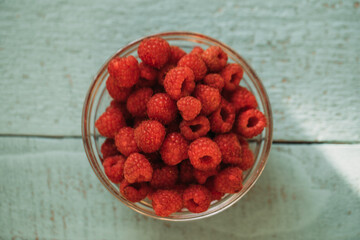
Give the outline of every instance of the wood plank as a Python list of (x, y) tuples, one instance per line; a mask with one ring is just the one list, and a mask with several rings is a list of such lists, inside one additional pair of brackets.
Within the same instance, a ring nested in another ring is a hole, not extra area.
[(262, 79), (268, 91), (273, 106), (275, 127), (274, 136), (276, 140), (300, 141), (360, 141), (360, 135), (360, 92), (359, 69), (360, 33), (358, 26), (360, 12), (359, 3), (355, 1), (344, 1), (312, 0), (300, 2), (281, 0), (263, 1), (259, 0), (235, 1), (196, 1), (189, 4), (179, 1), (113, 1), (89, 3), (83, 0), (72, 3), (64, 1), (34, 2), (1, 1), (0, 6), (0, 71), (1, 75), (0, 88), (0, 112), (5, 113), (0, 115), (0, 134), (59, 135), (80, 136), (80, 120), (83, 101), (91, 80), (96, 71), (111, 54), (129, 42), (147, 34), (165, 31), (184, 30), (200, 32), (218, 39), (231, 46), (249, 61)]
[(360, 235), (358, 225), (360, 218), (360, 179), (358, 174), (360, 167), (360, 145), (329, 145), (325, 144), (299, 145), (275, 144), (272, 150), (268, 164), (263, 174), (252, 190), (241, 200), (227, 211), (203, 220), (183, 223), (171, 223), (150, 219), (130, 210), (112, 196), (100, 183), (87, 162), (80, 139), (2, 138), (0, 144), (0, 239), (175, 239), (240, 239), (326, 239), (330, 240), (341, 239), (357, 239)]

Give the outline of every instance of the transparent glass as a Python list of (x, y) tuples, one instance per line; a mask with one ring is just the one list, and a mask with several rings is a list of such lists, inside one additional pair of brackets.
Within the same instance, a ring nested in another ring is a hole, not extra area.
[(256, 98), (259, 105), (259, 110), (263, 112), (268, 120), (268, 125), (262, 133), (255, 138), (251, 139), (250, 146), (254, 153), (256, 159), (253, 168), (244, 173), (243, 189), (239, 193), (226, 195), (219, 201), (213, 201), (207, 211), (202, 213), (191, 213), (185, 209), (168, 217), (160, 217), (155, 214), (150, 203), (147, 199), (137, 203), (133, 203), (126, 200), (119, 192), (119, 187), (108, 180), (104, 172), (101, 162), (101, 155), (100, 148), (102, 143), (105, 139), (97, 131), (94, 124), (97, 118), (103, 113), (110, 102), (111, 98), (107, 92), (105, 84), (108, 74), (107, 67), (109, 60), (115, 57), (122, 57), (130, 55), (137, 57), (137, 49), (141, 41), (148, 36), (133, 42), (121, 49), (110, 58), (101, 68), (91, 84), (84, 103), (82, 117), (82, 136), (85, 150), (90, 164), (94, 172), (107, 190), (128, 207), (144, 215), (158, 219), (170, 221), (186, 221), (200, 219), (214, 215), (230, 207), (243, 197), (252, 187), (263, 171), (271, 148), (273, 124), (272, 121), (272, 114), (269, 100), (263, 85), (254, 71), (242, 57), (228, 46), (212, 38), (201, 34), (188, 32), (168, 32), (152, 35), (164, 38), (172, 45), (179, 46), (189, 53), (194, 46), (199, 46), (205, 49), (209, 46), (215, 45), (221, 47), (227, 54), (229, 58), (229, 62), (234, 62), (240, 64), (244, 70), (244, 77), (241, 84), (251, 91)]

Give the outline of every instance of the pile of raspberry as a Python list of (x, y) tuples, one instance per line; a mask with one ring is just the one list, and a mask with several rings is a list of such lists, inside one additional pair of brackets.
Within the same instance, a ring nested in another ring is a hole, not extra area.
[(197, 46), (189, 53), (176, 46), (172, 46), (162, 38), (152, 37), (142, 41), (138, 48), (138, 55), (142, 62), (140, 62), (133, 56), (112, 59), (108, 65), (109, 76), (105, 86), (113, 100), (106, 110), (97, 120), (95, 125), (99, 133), (107, 138), (101, 147), (104, 171), (110, 181), (119, 185), (121, 196), (132, 202), (137, 202), (147, 198), (151, 200), (154, 211), (159, 216), (165, 217), (186, 208), (191, 212), (198, 213), (206, 211), (213, 200), (219, 200), (225, 195), (239, 192), (242, 188), (243, 173), (254, 165), (254, 156), (246, 139), (254, 137), (261, 133), (266, 126), (267, 121), (263, 113), (257, 110), (257, 103), (253, 94), (239, 84), (243, 77), (243, 68), (235, 63), (227, 63), (228, 55), (219, 46), (212, 46), (204, 50)]

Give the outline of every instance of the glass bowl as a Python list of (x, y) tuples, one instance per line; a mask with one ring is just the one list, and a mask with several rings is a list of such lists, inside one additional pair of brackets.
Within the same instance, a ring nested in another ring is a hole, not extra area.
[(252, 187), (261, 174), (265, 166), (270, 151), (272, 140), (272, 114), (269, 100), (263, 85), (254, 71), (242, 57), (228, 46), (212, 38), (201, 34), (188, 32), (167, 32), (153, 35), (167, 40), (172, 45), (177, 45), (189, 53), (194, 46), (199, 46), (205, 49), (211, 45), (220, 46), (227, 54), (230, 62), (234, 62), (240, 64), (244, 70), (244, 76), (240, 85), (244, 86), (254, 94), (258, 103), (260, 111), (264, 113), (268, 120), (268, 125), (261, 134), (251, 140), (250, 145), (255, 157), (255, 162), (254, 167), (244, 173), (243, 187), (241, 191), (235, 194), (230, 194), (226, 195), (219, 201), (213, 201), (207, 211), (200, 213), (192, 213), (184, 209), (182, 212), (175, 213), (168, 217), (160, 217), (155, 214), (151, 206), (151, 202), (146, 199), (140, 202), (136, 203), (129, 202), (120, 194), (118, 185), (114, 184), (108, 180), (104, 172), (101, 162), (101, 155), (100, 148), (102, 143), (105, 139), (97, 131), (94, 124), (97, 118), (105, 111), (106, 107), (110, 104), (111, 98), (107, 92), (105, 83), (108, 76), (107, 66), (110, 59), (114, 57), (124, 57), (130, 55), (137, 57), (137, 49), (141, 41), (150, 35), (129, 44), (117, 52), (102, 66), (91, 84), (84, 103), (82, 117), (82, 136), (85, 150), (90, 164), (93, 170), (101, 182), (111, 194), (127, 206), (136, 211), (144, 215), (158, 219), (172, 221), (184, 221), (200, 219), (214, 215), (230, 207), (243, 197)]

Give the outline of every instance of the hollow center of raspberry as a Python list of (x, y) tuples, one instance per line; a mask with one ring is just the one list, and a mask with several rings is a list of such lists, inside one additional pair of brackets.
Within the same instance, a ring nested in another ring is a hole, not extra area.
[(220, 115), (222, 119), (224, 122), (228, 119), (229, 115), (229, 112), (227, 111), (223, 108), (221, 108), (220, 113)]
[(232, 75), (231, 78), (230, 83), (232, 83), (236, 82), (238, 78), (238, 74), (236, 73)]
[(247, 126), (249, 128), (256, 126), (259, 120), (257, 117), (252, 117), (250, 118), (249, 118)]
[(199, 204), (197, 204), (193, 199), (189, 199), (191, 200), (187, 200), (189, 201), (187, 202), (189, 206), (192, 206), (194, 208), (199, 206)]
[(207, 164), (212, 162), (212, 157), (208, 156), (202, 156), (204, 157), (200, 157), (199, 159), (202, 163)]
[(191, 125), (189, 126), (192, 131), (192, 132), (196, 132), (200, 130), (202, 127), (202, 125), (200, 124), (194, 124), (196, 125)]

